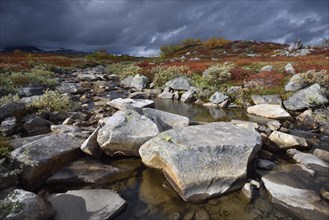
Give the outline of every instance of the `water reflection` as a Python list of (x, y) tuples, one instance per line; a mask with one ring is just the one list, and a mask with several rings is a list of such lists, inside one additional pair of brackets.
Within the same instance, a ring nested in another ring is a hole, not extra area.
[(160, 99), (152, 99), (155, 103), (155, 108), (161, 110), (181, 115), (188, 117), (191, 121), (209, 122), (220, 121), (229, 121), (233, 119), (248, 120), (247, 114), (239, 109), (224, 109), (212, 107), (205, 107), (201, 105), (197, 105), (189, 103), (184, 103), (176, 100)]

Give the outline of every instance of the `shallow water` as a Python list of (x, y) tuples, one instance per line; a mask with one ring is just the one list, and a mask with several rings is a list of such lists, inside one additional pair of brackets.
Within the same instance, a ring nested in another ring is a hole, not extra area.
[[(87, 186), (87, 188), (102, 188), (116, 190), (127, 202), (127, 209), (115, 218), (119, 220), (138, 219), (185, 219), (244, 219), (299, 219), (281, 208), (275, 207), (271, 204), (267, 193), (263, 187), (258, 190), (255, 197), (251, 203), (247, 202), (240, 191), (235, 192), (221, 197), (212, 199), (200, 204), (185, 203), (173, 189), (165, 178), (161, 171), (137, 165), (138, 168), (127, 178), (117, 182), (97, 185)], [(223, 110), (215, 108), (208, 108), (192, 104), (188, 104), (177, 101), (155, 99), (155, 108), (189, 117), (193, 121), (209, 122), (218, 121), (229, 121), (233, 119), (250, 120), (246, 112), (241, 109), (237, 109)], [(124, 158), (118, 159), (104, 158), (104, 162), (111, 165), (119, 167), (126, 166), (135, 166), (140, 163), (140, 159), (136, 158)], [(314, 135), (307, 133), (316, 145), (324, 149), (329, 148), (329, 139), (325, 136)], [(260, 182), (254, 171), (249, 172), (248, 178), (252, 178)], [(287, 161), (280, 159), (281, 167), (288, 165)], [(58, 188), (50, 191), (57, 192), (64, 190), (57, 187)], [(324, 180), (329, 180), (327, 176)], [(301, 131), (293, 131), (297, 133)], [(67, 185), (64, 189), (67, 190)], [(72, 189), (75, 187), (68, 187)]]

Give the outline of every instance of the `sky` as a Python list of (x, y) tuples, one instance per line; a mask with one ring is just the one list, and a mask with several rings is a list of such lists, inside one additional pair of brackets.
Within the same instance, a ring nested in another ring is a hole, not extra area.
[(0, 0), (0, 48), (12, 46), (34, 46), (44, 49), (56, 49), (60, 48), (73, 49), (81, 51), (92, 51), (103, 48), (114, 54), (127, 54), (141, 56), (150, 56), (158, 54), (160, 45), (178, 43), (184, 39), (190, 37), (205, 39), (212, 37), (222, 36), (231, 40), (250, 40), (285, 43), (290, 43), (300, 39), (307, 44), (315, 44), (329, 36), (329, 0)]

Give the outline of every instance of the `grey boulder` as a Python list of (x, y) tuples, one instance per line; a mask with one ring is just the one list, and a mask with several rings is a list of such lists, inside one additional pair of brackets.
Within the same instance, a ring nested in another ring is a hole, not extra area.
[(217, 92), (214, 93), (210, 98), (210, 102), (214, 104), (219, 104), (229, 99), (229, 97), (228, 96), (217, 91)]
[(289, 81), (285, 86), (285, 91), (289, 91), (294, 92), (298, 90), (302, 89), (308, 86), (308, 84), (301, 76), (301, 74), (296, 74), (292, 76)]
[(146, 87), (148, 80), (148, 78), (142, 75), (138, 74), (134, 76), (131, 82), (131, 87), (135, 88), (136, 90), (141, 91)]
[(281, 105), (282, 103), (282, 101), (279, 95), (262, 95), (264, 96), (258, 95), (252, 95), (251, 98), (254, 103), (254, 104), (258, 105), (259, 104), (272, 104)]
[(191, 87), (190, 80), (190, 79), (184, 76), (179, 76), (181, 77), (177, 77), (169, 81), (164, 85), (167, 87), (169, 87), (174, 90), (180, 90), (187, 91)]
[(291, 110), (302, 110), (306, 108), (320, 106), (320, 105), (324, 105), (328, 103), (328, 100), (323, 91), (323, 88), (318, 84), (313, 84), (313, 85), (304, 89), (300, 90), (296, 92), (286, 100), (283, 103), (286, 109)]
[(260, 135), (255, 131), (242, 128), (227, 122), (219, 122), (203, 125), (199, 125), (169, 130), (158, 135), (147, 142), (139, 150), (143, 163), (147, 166), (158, 169), (163, 171), (167, 179), (173, 187), (185, 201), (197, 202), (242, 188), (245, 182), (248, 163), (252, 160), (262, 144)]
[(289, 113), (279, 105), (267, 104), (257, 104), (259, 105), (252, 106), (247, 108), (247, 112), (251, 114), (253, 114), (267, 118), (278, 119), (290, 118), (291, 117)]
[(71, 190), (64, 193), (59, 193), (51, 195), (47, 198), (51, 204), (57, 212), (55, 219), (61, 220), (62, 219), (74, 219), (85, 220), (89, 219), (96, 220), (100, 220), (112, 218), (121, 212), (125, 208), (126, 202), (115, 192), (110, 190), (102, 189), (94, 189), (92, 190)]
[(120, 110), (130, 108), (136, 108), (153, 107), (154, 105), (154, 101), (145, 99), (133, 99), (127, 98), (123, 99), (121, 98), (117, 98), (106, 103), (109, 105), (115, 108)]
[(109, 155), (114, 155), (118, 154), (139, 156), (138, 151), (140, 146), (153, 137), (161, 132), (172, 128), (188, 126), (190, 120), (186, 117), (153, 109), (146, 108), (144, 109), (129, 109), (118, 111), (112, 116), (103, 120), (105, 125), (98, 130), (97, 141), (103, 151), (104, 151)]
[(79, 137), (77, 137), (72, 134), (62, 134), (60, 135), (51, 135), (34, 141), (26, 144), (16, 149), (10, 153), (10, 157), (14, 163), (14, 167), (20, 168), (21, 172), (19, 176), (19, 182), (24, 188), (33, 190), (39, 186), (49, 177), (67, 163), (82, 156), (80, 149), (79, 149), (83, 140)]
[(0, 219), (51, 219), (55, 216), (55, 212), (53, 208), (39, 196), (31, 192), (26, 191), (19, 189), (8, 189), (0, 192), (0, 204), (1, 210), (0, 215)]

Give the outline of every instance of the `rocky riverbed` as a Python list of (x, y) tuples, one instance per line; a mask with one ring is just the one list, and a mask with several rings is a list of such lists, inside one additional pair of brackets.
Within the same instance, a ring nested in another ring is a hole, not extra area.
[[(193, 86), (187, 77), (179, 77), (167, 82), (163, 90), (153, 88), (147, 77), (140, 75), (131, 76), (121, 81), (118, 76), (104, 73), (104, 67), (100, 65), (93, 68), (82, 69), (65, 76), (58, 74), (58, 91), (79, 103), (75, 112), (49, 112), (36, 115), (27, 110), (26, 103), (40, 96), (40, 91), (32, 86), (22, 89), (22, 99), (18, 102), (11, 102), (0, 107), (1, 132), (8, 137), (7, 143), (14, 149), (1, 164), (0, 205), (2, 219), (109, 219), (255, 219), (326, 219), (329, 215), (329, 121), (328, 96), (319, 84), (308, 85), (303, 82), (284, 100), (277, 96), (252, 96), (253, 103), (236, 104), (229, 94), (240, 88), (228, 88), (227, 93), (216, 92), (207, 100), (197, 100), (198, 89)], [(290, 83), (301, 83), (292, 79)]]

